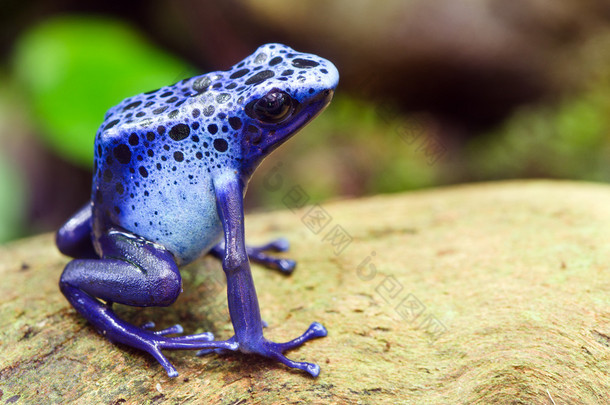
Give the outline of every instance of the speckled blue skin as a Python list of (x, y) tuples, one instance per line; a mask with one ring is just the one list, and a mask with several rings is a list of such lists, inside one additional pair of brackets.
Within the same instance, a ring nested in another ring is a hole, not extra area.
[[(282, 353), (311, 339), (327, 335), (325, 328), (315, 321), (303, 335), (287, 343), (273, 343), (264, 338), (261, 317), (248, 259), (288, 273), (294, 269), (295, 261), (268, 256), (265, 251), (283, 251), (288, 248), (287, 241), (279, 240), (258, 248), (246, 247), (244, 233), (243, 199), (250, 176), (265, 157), (316, 116), (329, 104), (338, 81), (338, 72), (331, 62), (314, 55), (299, 53), (281, 44), (267, 44), (229, 70), (186, 79), (173, 85), (129, 98), (109, 110), (95, 138), (95, 162), (91, 202), (74, 215), (58, 232), (56, 239), (60, 251), (75, 258), (66, 267), (60, 279), (60, 288), (71, 304), (109, 340), (147, 351), (155, 357), (172, 377), (179, 375), (162, 353), (161, 349), (199, 349), (201, 353), (230, 350), (262, 355), (317, 376), (320, 368), (312, 363), (290, 361)], [(175, 301), (182, 288), (179, 267), (207, 253), (221, 258), (227, 281), (228, 304), (235, 335), (226, 341), (215, 341), (210, 333), (181, 336), (165, 336), (183, 332), (179, 325), (160, 331), (151, 331), (152, 324), (137, 327), (117, 317), (111, 308), (113, 302), (137, 306), (167, 306)]]

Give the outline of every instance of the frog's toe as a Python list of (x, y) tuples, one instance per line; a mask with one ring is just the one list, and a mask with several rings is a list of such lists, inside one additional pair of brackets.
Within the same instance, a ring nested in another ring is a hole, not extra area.
[(281, 358), (278, 358), (278, 361), (292, 368), (296, 368), (309, 373), (314, 378), (319, 376), (320, 370), (320, 366), (314, 363), (304, 362), (296, 362), (289, 359), (282, 355), (281, 354)]
[(290, 244), (286, 238), (279, 238), (261, 246), (246, 246), (247, 253), (251, 261), (259, 264), (271, 269), (278, 270), (285, 274), (289, 274), (293, 272), (296, 266), (296, 261), (291, 259), (274, 257), (266, 253), (269, 252), (285, 252), (289, 250)]
[(184, 332), (184, 330), (182, 326), (178, 324), (177, 324), (168, 328), (158, 331), (153, 331), (154, 334), (163, 336), (173, 334), (180, 334)]
[(212, 348), (210, 349), (205, 349), (199, 350), (195, 355), (199, 357), (214, 353), (217, 354), (226, 354), (232, 352), (232, 350), (221, 348)]
[(225, 346), (223, 347), (213, 347), (205, 349), (199, 350), (196, 354), (196, 356), (202, 356), (207, 355), (212, 353), (221, 354), (226, 354), (238, 350), (239, 346), (234, 337), (224, 342)]
[(156, 345), (150, 345), (149, 349), (145, 349), (148, 353), (152, 355), (165, 370), (169, 378), (176, 378), (179, 374), (175, 367), (171, 363), (163, 354), (161, 351), (161, 348)]
[(163, 336), (173, 334), (180, 334), (184, 332), (183, 328), (180, 324), (176, 324), (168, 328), (162, 330), (156, 331), (154, 331), (150, 330), (156, 326), (156, 324), (152, 321), (148, 321), (139, 327), (143, 329), (149, 331), (154, 334), (156, 335)]
[(280, 259), (278, 262), (278, 269), (284, 273), (285, 273), (289, 274), (293, 272), (296, 267), (296, 261), (295, 261), (291, 259)]
[(290, 242), (285, 238), (279, 238), (262, 246), (254, 247), (247, 247), (247, 251), (250, 259), (255, 262), (270, 268), (278, 270), (285, 274), (289, 274), (293, 272), (296, 266), (296, 261), (289, 259), (272, 257), (264, 252), (287, 252), (290, 248)]
[(285, 238), (279, 238), (272, 241), (263, 246), (255, 247), (254, 249), (261, 251), (285, 252), (290, 249), (290, 242)]
[(297, 362), (286, 357), (283, 353), (299, 346), (311, 339), (319, 337), (326, 336), (326, 329), (316, 322), (300, 337), (288, 342), (282, 343), (278, 343), (267, 341), (264, 342), (263, 347), (258, 353), (264, 356), (271, 358), (289, 367), (305, 371), (313, 377), (317, 377), (320, 372), (320, 367), (316, 364), (308, 362)]
[(155, 322), (151, 321), (148, 321), (140, 326), (140, 328), (147, 330), (149, 330), (155, 327), (156, 326)]
[(271, 358), (289, 367), (297, 369), (304, 371), (308, 373), (313, 377), (318, 377), (320, 372), (320, 368), (317, 364), (306, 362), (297, 362), (289, 359), (285, 356), (279, 351), (271, 349), (267, 355), (267, 357)]
[(318, 338), (327, 336), (327, 331), (325, 327), (321, 324), (317, 322), (313, 322), (306, 331), (306, 332), (297, 338), (287, 342), (283, 343), (274, 343), (279, 347), (282, 352), (290, 350), (300, 346), (306, 342), (310, 340)]
[(259, 264), (271, 269), (278, 270), (285, 274), (291, 274), (296, 267), (296, 261), (290, 259), (273, 257), (261, 251), (253, 251), (249, 253), (249, 257), (251, 261)]
[(214, 340), (214, 335), (210, 332), (204, 332), (204, 333), (189, 335), (179, 336), (168, 338), (168, 341), (184, 343), (185, 342), (210, 342)]

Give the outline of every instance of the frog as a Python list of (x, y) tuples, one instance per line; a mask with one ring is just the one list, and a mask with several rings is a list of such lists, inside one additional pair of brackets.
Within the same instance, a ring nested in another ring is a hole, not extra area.
[[(73, 258), (66, 265), (59, 279), (59, 288), (72, 307), (112, 343), (129, 346), (151, 354), (172, 378), (179, 374), (162, 350), (198, 350), (197, 354), (241, 352), (265, 357), (317, 377), (321, 370), (316, 363), (292, 361), (283, 353), (299, 347), (310, 340), (327, 336), (326, 327), (314, 321), (303, 334), (287, 342), (277, 343), (264, 338), (264, 327), (250, 264), (258, 263), (286, 274), (293, 272), (297, 262), (272, 254), (289, 250), (288, 240), (278, 239), (259, 247), (245, 245), (244, 198), (250, 178), (261, 161), (322, 112), (331, 102), (340, 77), (332, 62), (313, 54), (298, 52), (286, 45), (272, 43), (261, 46), (252, 54), (226, 71), (216, 71), (182, 80), (174, 84), (128, 98), (108, 110), (95, 136), (91, 199), (56, 232), (56, 244), (60, 252)], [(211, 332), (185, 335), (181, 324), (157, 331), (153, 322), (135, 325), (119, 317), (112, 307), (114, 303), (140, 307), (166, 307), (175, 302), (182, 290), (181, 268), (206, 254), (219, 259), (226, 279), (228, 309), (234, 333), (228, 340), (217, 340)]]

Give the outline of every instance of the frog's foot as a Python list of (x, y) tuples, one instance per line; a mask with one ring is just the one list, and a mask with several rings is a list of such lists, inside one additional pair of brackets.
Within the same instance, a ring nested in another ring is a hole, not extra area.
[(225, 354), (229, 352), (240, 351), (244, 353), (254, 353), (277, 361), (289, 367), (305, 371), (314, 377), (319, 376), (320, 368), (317, 364), (306, 362), (298, 362), (288, 359), (283, 353), (298, 347), (312, 339), (327, 336), (327, 330), (318, 322), (312, 323), (305, 333), (293, 340), (283, 343), (275, 343), (262, 338), (254, 344), (249, 343), (243, 344), (238, 343), (235, 336), (225, 341), (215, 341), (212, 332), (191, 335), (167, 337), (163, 335), (180, 333), (183, 328), (178, 325), (159, 331), (149, 331), (148, 329), (154, 326), (152, 322), (147, 323), (141, 329), (120, 319), (106, 306), (102, 317), (113, 323), (114, 329), (103, 330), (103, 334), (112, 342), (125, 344), (147, 352), (153, 356), (166, 371), (169, 377), (175, 377), (179, 374), (175, 368), (163, 354), (161, 350), (199, 350), (198, 356), (211, 353)]
[(294, 368), (308, 372), (312, 377), (317, 377), (320, 372), (320, 368), (317, 364), (306, 362), (298, 362), (288, 359), (283, 353), (298, 347), (308, 341), (317, 338), (327, 336), (327, 331), (324, 326), (317, 322), (313, 322), (309, 327), (304, 334), (293, 340), (283, 343), (276, 343), (263, 339), (261, 343), (246, 349), (241, 349), (242, 351), (247, 352), (251, 351), (263, 356), (273, 359), (289, 367)]
[(205, 348), (213, 348), (236, 349), (237, 345), (230, 341), (215, 341), (212, 332), (182, 336), (169, 337), (165, 335), (182, 333), (182, 327), (178, 324), (165, 329), (157, 331), (149, 330), (155, 325), (150, 321), (139, 328), (118, 317), (109, 306), (103, 304), (99, 301), (78, 289), (69, 285), (64, 284), (61, 289), (69, 298), (70, 302), (94, 325), (98, 332), (114, 343), (120, 343), (149, 353), (159, 362), (166, 371), (169, 377), (175, 377), (179, 374), (176, 369), (163, 354), (161, 350), (197, 350)]
[[(246, 253), (251, 261), (259, 264), (271, 269), (278, 270), (285, 274), (291, 274), (294, 270), (296, 266), (296, 262), (290, 259), (273, 257), (265, 252), (284, 252), (288, 250), (290, 246), (288, 240), (284, 238), (279, 238), (264, 245), (254, 247), (250, 246), (246, 246)], [(221, 260), (222, 260), (225, 254), (224, 243), (220, 243), (212, 248), (210, 252), (211, 254)]]
[(72, 260), (66, 267), (60, 279), (60, 289), (76, 310), (80, 313), (104, 336), (113, 343), (120, 343), (150, 353), (165, 369), (171, 378), (179, 375), (176, 370), (162, 353), (164, 349), (170, 350), (187, 349), (193, 350), (223, 348), (236, 350), (237, 346), (233, 341), (215, 341), (211, 332), (187, 336), (166, 336), (182, 333), (182, 328), (179, 324), (159, 331), (152, 331), (154, 324), (149, 322), (140, 327), (131, 324), (118, 317), (112, 308), (114, 302), (136, 306), (166, 306), (175, 301), (181, 289), (181, 278), (176, 264), (171, 253), (159, 246), (127, 233), (111, 231), (100, 239), (105, 255), (99, 259)]
[(298, 369), (307, 372), (314, 377), (318, 376), (321, 368), (316, 364), (305, 362), (298, 362), (288, 359), (283, 353), (298, 347), (312, 339), (326, 336), (327, 332), (323, 325), (317, 322), (313, 322), (304, 334), (297, 338), (285, 343), (277, 343), (269, 341), (263, 338), (258, 339), (257, 343), (253, 344), (249, 342), (242, 344), (237, 343), (235, 336), (226, 342), (235, 344), (235, 348), (217, 348), (200, 350), (197, 354), (199, 356), (212, 353), (223, 354), (227, 354), (228, 352), (238, 350), (244, 353), (254, 353), (277, 361), (289, 367)]

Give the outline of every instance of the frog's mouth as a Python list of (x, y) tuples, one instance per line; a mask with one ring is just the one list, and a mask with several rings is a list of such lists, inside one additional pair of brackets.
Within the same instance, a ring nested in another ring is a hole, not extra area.
[(293, 98), (293, 111), (290, 117), (281, 123), (273, 124), (259, 122), (248, 127), (254, 129), (249, 133), (245, 134), (242, 146), (242, 153), (244, 158), (245, 168), (250, 174), (267, 155), (280, 146), (294, 135), (302, 128), (316, 117), (328, 107), (334, 95), (334, 89), (325, 89), (299, 103)]
[(294, 100), (292, 116), (277, 126), (280, 128), (269, 130), (261, 145), (260, 151), (263, 157), (278, 147), (290, 138), (327, 108), (331, 101), (334, 94), (334, 89), (325, 89), (313, 96), (301, 102)]
[(308, 102), (310, 108), (312, 107), (318, 111), (314, 114), (312, 118), (314, 118), (326, 108), (330, 103), (334, 95), (334, 89), (327, 89), (320, 92), (315, 96)]
[(314, 96), (296, 106), (293, 116), (294, 118), (294, 125), (288, 123), (288, 126), (292, 126), (294, 132), (290, 134), (293, 135), (297, 131), (316, 117), (329, 106), (334, 94), (334, 89), (327, 89), (320, 92)]

